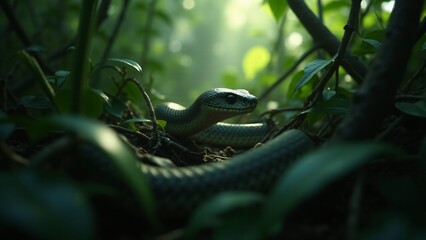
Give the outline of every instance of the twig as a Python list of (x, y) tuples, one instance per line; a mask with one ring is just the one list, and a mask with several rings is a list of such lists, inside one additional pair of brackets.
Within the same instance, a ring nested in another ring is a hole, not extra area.
[(312, 94), (308, 98), (305, 104), (306, 107), (310, 107), (313, 104), (318, 100), (322, 93), (324, 88), (329, 80), (338, 69), (340, 65), (343, 65), (343, 63), (351, 37), (353, 33), (356, 29), (358, 25), (358, 18), (360, 11), (360, 4), (361, 0), (352, 0), (351, 8), (347, 23), (344, 28), (345, 31), (341, 42), (339, 47), (337, 51), (337, 55), (331, 65), (326, 72), (321, 78), (319, 83), (316, 87)]
[(18, 154), (10, 149), (5, 143), (4, 141), (0, 141), (0, 156), (2, 159), (2, 161), (9, 160), (9, 162), (13, 162), (17, 163), (21, 165), (28, 166), (29, 164), (28, 160)]
[[(324, 50), (325, 50), (331, 55), (335, 55), (337, 52), (340, 45), (341, 45), (338, 39), (331, 33), (329, 29), (324, 26), (321, 22), (315, 15), (307, 6), (305, 2), (301, 0), (288, 0), (289, 6), (293, 11), (305, 28), (313, 38), (315, 43), (321, 44)], [(364, 63), (363, 63), (354, 57), (348, 52), (346, 52), (342, 64), (343, 67), (346, 71), (356, 82), (360, 83), (362, 82), (367, 71), (367, 68)]]
[(155, 149), (159, 147), (161, 144), (157, 122), (157, 121), (154, 109), (151, 101), (149, 97), (149, 96), (140, 82), (135, 79), (132, 78), (128, 80), (130, 81), (136, 85), (140, 90), (144, 98), (147, 105), (152, 123), (153, 129), (153, 136), (152, 136), (154, 144), (153, 148)]
[(418, 77), (421, 76), (421, 75), (423, 71), (426, 67), (426, 58), (421, 64), (414, 74), (408, 80), (403, 86), (401, 89), (403, 93), (409, 90), (411, 86)]
[(264, 112), (260, 114), (260, 117), (267, 115), (271, 115), (269, 116), (271, 117), (276, 114), (283, 112), (298, 111), (300, 111), (305, 110), (301, 107), (292, 107), (288, 108), (282, 108), (269, 110)]
[(321, 47), (319, 45), (315, 45), (312, 47), (301, 56), (300, 57), (292, 66), (290, 69), (281, 74), (271, 86), (262, 93), (258, 99), (259, 102), (263, 100), (277, 87), (293, 72), (294, 72), (301, 63), (311, 54), (315, 51)]

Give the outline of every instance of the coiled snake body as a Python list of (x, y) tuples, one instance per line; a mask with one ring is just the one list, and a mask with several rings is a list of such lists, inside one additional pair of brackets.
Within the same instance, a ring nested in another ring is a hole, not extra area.
[[(313, 142), (302, 132), (298, 130), (289, 130), (260, 147), (245, 152), (227, 161), (203, 164), (198, 166), (165, 168), (141, 164), (140, 168), (149, 181), (159, 209), (166, 214), (178, 215), (183, 214), (191, 210), (202, 201), (215, 194), (223, 191), (250, 190), (266, 192), (291, 162), (314, 146)], [(218, 135), (209, 138), (215, 140), (222, 130), (232, 134), (217, 138), (219, 142), (233, 143), (230, 146), (246, 146), (254, 143), (269, 130), (265, 124), (243, 125), (220, 124), (214, 125), (218, 122), (235, 115), (250, 112), (256, 107), (257, 101), (255, 97), (244, 90), (214, 89), (203, 93), (188, 109), (173, 103), (164, 104), (156, 109), (157, 118), (167, 121), (166, 131), (179, 136), (191, 136), (197, 139), (197, 133), (206, 128), (213, 126), (213, 131)], [(210, 132), (203, 132), (200, 138), (207, 136)], [(249, 144), (246, 138), (255, 135)], [(241, 132), (244, 138), (240, 138)]]

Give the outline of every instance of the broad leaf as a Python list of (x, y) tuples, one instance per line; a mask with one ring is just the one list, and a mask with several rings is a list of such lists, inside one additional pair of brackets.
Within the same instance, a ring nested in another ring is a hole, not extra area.
[(318, 59), (315, 60), (306, 66), (304, 70), (304, 74), (301, 80), (298, 82), (291, 95), (292, 95), (303, 86), (309, 82), (317, 73), (326, 67), (331, 63), (334, 61), (335, 57), (332, 57), (334, 58), (328, 60)]
[(372, 39), (368, 39), (362, 38), (362, 41), (370, 45), (376, 49), (376, 50), (380, 48), (381, 44), (379, 41)]
[(339, 97), (333, 97), (333, 98), (327, 101), (323, 101), (302, 112), (303, 113), (341, 113), (343, 114), (348, 112), (350, 103), (348, 99), (346, 99)]
[[(102, 95), (94, 89), (87, 89), (83, 91), (81, 95), (84, 103), (81, 108), (81, 114), (86, 117), (97, 118), (102, 114), (103, 110), (103, 103), (106, 95)], [(57, 106), (60, 112), (67, 113), (71, 112), (72, 105), (71, 104), (74, 98), (73, 93), (71, 89), (65, 89), (58, 91), (54, 98)]]
[(396, 102), (395, 105), (398, 109), (406, 114), (417, 117), (426, 118), (426, 100), (422, 100), (414, 103), (404, 102)]
[(288, 7), (288, 5), (287, 1), (279, 0), (268, 0), (269, 5), (272, 12), (274, 16), (276, 21), (278, 21), (284, 13)]
[(128, 59), (116, 58), (111, 58), (106, 60), (114, 62), (122, 63), (128, 66), (129, 66), (134, 69), (141, 74), (143, 73), (142, 67), (136, 62), (132, 60)]
[(120, 172), (123, 177), (123, 181), (133, 190), (141, 206), (144, 210), (149, 220), (156, 225), (157, 219), (153, 212), (153, 199), (147, 182), (137, 166), (137, 160), (134, 153), (121, 139), (113, 130), (97, 121), (69, 115), (57, 115), (51, 117), (44, 121), (44, 124), (51, 126), (56, 126), (76, 134), (80, 137), (92, 143), (104, 152)]

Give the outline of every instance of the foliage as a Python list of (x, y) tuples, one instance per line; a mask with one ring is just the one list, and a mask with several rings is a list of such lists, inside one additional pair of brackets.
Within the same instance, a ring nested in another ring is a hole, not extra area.
[[(246, 3), (211, 1), (205, 3), (189, 0), (172, 3), (157, 0), (116, 2), (105, 0), (100, 1), (24, 2), (7, 0), (1, 2), (0, 30), (3, 34), (0, 50), (0, 207), (0, 235), (7, 237), (37, 239), (155, 238), (170, 234), (176, 223), (165, 226), (148, 181), (139, 168), (141, 159), (149, 159), (151, 154), (158, 154), (168, 158), (189, 159), (185, 164), (194, 164), (191, 157), (200, 156), (188, 142), (166, 136), (163, 132), (166, 122), (155, 117), (153, 105), (167, 99), (186, 102), (205, 88), (221, 86), (247, 89), (259, 96), (258, 116), (260, 112), (283, 131), (290, 128), (303, 128), (318, 144), (318, 149), (297, 160), (278, 180), (268, 194), (248, 191), (224, 192), (204, 201), (187, 220), (180, 224), (179, 238), (197, 239), (206, 234), (213, 239), (236, 238), (252, 239), (279, 238), (311, 238), (315, 235), (354, 239), (382, 239), (391, 235), (397, 238), (421, 238), (426, 236), (425, 230), (426, 138), (425, 48), (424, 21), (413, 27), (417, 30), (409, 61), (399, 66), (404, 78), (399, 80), (397, 93), (389, 93), (393, 100), (379, 128), (362, 142), (339, 138), (342, 119), (355, 111), (353, 107), (367, 99), (362, 87), (377, 69), (369, 67), (378, 59), (380, 51), (398, 51), (382, 47), (393, 12), (386, 7), (394, 1), (362, 1), (360, 12), (351, 17), (360, 1), (305, 1), (321, 17), (315, 18), (330, 36), (317, 36), (297, 13), (303, 1), (286, 1), (266, 0), (252, 8)], [(210, 159), (229, 154), (221, 151), (208, 154), (211, 149), (196, 149)], [(225, 12), (223, 20), (234, 17), (234, 22), (220, 25), (217, 12)], [(263, 18), (248, 18), (239, 7), (249, 12), (264, 13)], [(314, 229), (323, 225), (336, 230), (318, 234)], [(312, 210), (320, 212), (318, 224), (311, 215)], [(388, 91), (389, 86), (380, 85), (379, 91)], [(309, 226), (305, 236), (300, 226)], [(193, 41), (194, 35), (202, 37), (199, 41)], [(249, 39), (243, 32), (252, 34)]]

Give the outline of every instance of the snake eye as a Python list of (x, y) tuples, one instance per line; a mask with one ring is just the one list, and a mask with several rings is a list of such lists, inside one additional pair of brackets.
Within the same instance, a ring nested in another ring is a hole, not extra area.
[(235, 103), (237, 99), (235, 95), (231, 94), (228, 94), (226, 97), (226, 102), (229, 104), (233, 104)]

